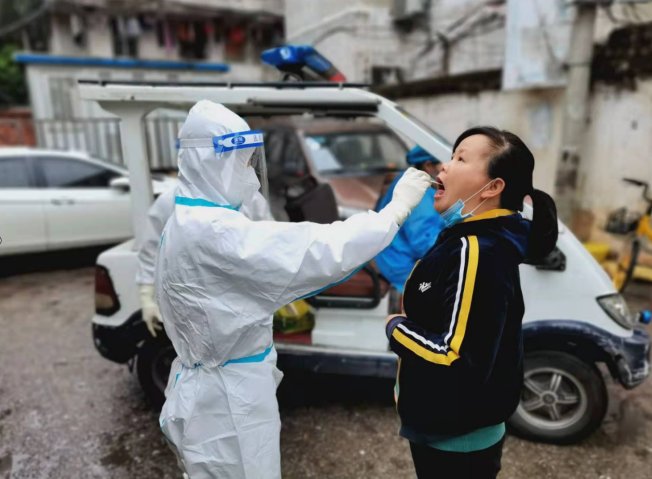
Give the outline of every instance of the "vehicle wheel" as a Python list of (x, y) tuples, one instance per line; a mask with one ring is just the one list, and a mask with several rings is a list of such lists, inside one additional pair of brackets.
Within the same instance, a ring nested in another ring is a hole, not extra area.
[(606, 413), (608, 401), (607, 391), (602, 377), (597, 368), (569, 354), (552, 351), (543, 351), (527, 354), (524, 361), (524, 384), (521, 394), (521, 401), (509, 424), (515, 434), (528, 439), (560, 444), (569, 444), (577, 442), (587, 437), (599, 427)]
[(148, 401), (157, 409), (161, 408), (165, 400), (164, 394), (172, 362), (176, 358), (176, 353), (170, 341), (164, 333), (159, 332), (156, 338), (150, 336), (140, 348), (137, 357), (137, 361), (136, 368), (139, 381)]

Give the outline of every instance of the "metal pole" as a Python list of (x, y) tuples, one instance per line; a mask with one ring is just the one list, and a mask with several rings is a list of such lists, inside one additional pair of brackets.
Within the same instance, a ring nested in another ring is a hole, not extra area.
[(105, 129), (105, 136), (107, 144), (107, 154), (111, 161), (120, 164), (120, 162), (116, 160), (116, 158), (114, 155), (114, 140), (115, 136), (114, 131), (115, 122), (107, 120), (103, 125), (103, 129)]
[(103, 139), (101, 138), (99, 124), (99, 119), (91, 119), (92, 124), (93, 128), (93, 147), (95, 155), (99, 158), (107, 159), (108, 155), (105, 154), (106, 149), (104, 145)]
[(156, 131), (155, 135), (157, 140), (156, 143), (157, 153), (156, 164), (157, 168), (161, 168), (161, 158), (166, 154), (165, 149), (165, 144), (164, 140), (166, 137), (165, 132), (166, 128), (165, 128), (167, 120), (160, 117), (156, 119)]
[(123, 158), (129, 169), (131, 206), (132, 212), (132, 222), (135, 239), (133, 249), (138, 250), (142, 241), (144, 230), (143, 226), (147, 220), (147, 212), (153, 200), (153, 194), (146, 144), (142, 105), (133, 105), (99, 101), (101, 107), (117, 115), (121, 120), (119, 124)]
[(555, 197), (560, 219), (569, 224), (578, 205), (579, 194), (578, 189), (579, 184), (578, 179), (580, 170), (581, 150), (587, 123), (590, 80), (590, 71), (593, 52), (593, 46), (596, 11), (596, 4), (579, 4), (577, 8), (577, 12), (572, 31), (568, 59), (568, 77), (563, 107), (564, 111), (562, 130), (561, 158), (557, 166), (555, 190)]

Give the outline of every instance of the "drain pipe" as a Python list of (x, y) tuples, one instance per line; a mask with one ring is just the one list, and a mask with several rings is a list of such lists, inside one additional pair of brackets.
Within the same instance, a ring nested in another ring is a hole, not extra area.
[(579, 205), (579, 177), (581, 158), (581, 149), (587, 125), (590, 79), (596, 12), (597, 8), (595, 3), (586, 2), (577, 4), (577, 13), (573, 26), (567, 64), (568, 68), (568, 77), (563, 106), (563, 114), (561, 156), (557, 166), (555, 189), (555, 198), (560, 219), (570, 225), (574, 213)]

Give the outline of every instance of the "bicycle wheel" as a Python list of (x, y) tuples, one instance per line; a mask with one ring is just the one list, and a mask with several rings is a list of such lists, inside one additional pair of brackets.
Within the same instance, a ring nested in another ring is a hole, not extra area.
[(616, 288), (620, 293), (624, 292), (632, 277), (637, 263), (640, 251), (640, 242), (639, 238), (634, 238), (631, 243), (631, 247), (629, 248), (629, 252), (625, 252), (619, 261), (616, 273), (614, 279), (614, 284)]

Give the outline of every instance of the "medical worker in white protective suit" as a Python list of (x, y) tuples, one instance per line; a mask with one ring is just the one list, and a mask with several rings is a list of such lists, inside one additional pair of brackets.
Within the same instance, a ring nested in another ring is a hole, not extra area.
[(379, 213), (369, 211), (329, 225), (262, 221), (252, 222), (237, 210), (239, 206), (258, 191), (261, 185), (254, 169), (263, 134), (251, 131), (244, 120), (223, 106), (209, 101), (200, 101), (193, 107), (180, 131), (179, 178), (175, 211), (164, 229), (156, 271), (156, 293), (165, 328), (178, 355), (172, 366), (160, 420), (161, 428), (191, 479), (206, 478), (279, 478), (281, 474), (279, 437), (280, 421), (275, 392), (283, 374), (276, 368), (276, 353), (272, 340), (272, 313), (280, 307), (344, 279), (390, 244), (401, 224), (420, 201), (432, 179), (425, 173), (410, 168), (396, 187), (393, 200)]
[[(156, 260), (159, 248), (161, 235), (166, 222), (174, 212), (175, 204), (176, 188), (170, 188), (160, 195), (154, 202), (148, 212), (147, 221), (144, 229), (142, 242), (138, 252), (138, 265), (136, 277), (136, 282), (139, 286), (143, 320), (152, 336), (156, 337), (158, 331), (162, 328), (160, 320), (160, 312), (154, 297), (154, 285)], [(273, 220), (268, 203), (260, 192), (256, 192), (251, 200), (244, 202), (240, 210), (244, 215), (253, 220)]]

